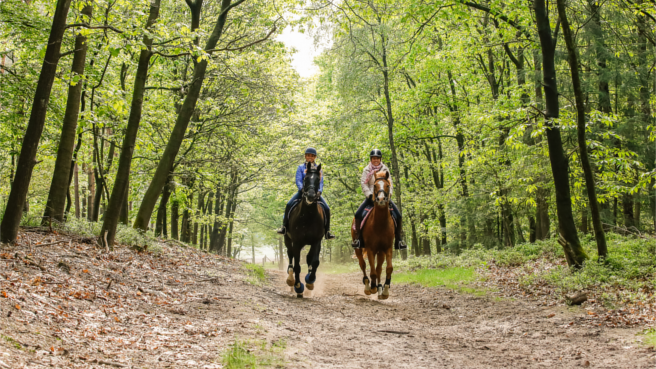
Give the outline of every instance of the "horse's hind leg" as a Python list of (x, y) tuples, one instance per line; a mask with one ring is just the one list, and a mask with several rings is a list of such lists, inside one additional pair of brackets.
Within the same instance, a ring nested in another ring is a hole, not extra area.
[(380, 299), (387, 299), (389, 296), (389, 292), (391, 281), (391, 277), (393, 270), (392, 258), (393, 254), (393, 250), (394, 249), (390, 248), (387, 253), (386, 256), (386, 278), (382, 293), (379, 296)]
[(291, 242), (286, 236), (285, 239), (285, 243), (289, 260), (289, 264), (287, 270), (288, 276), (286, 282), (288, 286), (293, 287), (295, 282), (293, 274), (293, 251), (292, 247)]
[(316, 272), (320, 262), (321, 240), (320, 240), (315, 244), (311, 246), (306, 259), (308, 266), (308, 273), (305, 278), (306, 286), (309, 290), (314, 290), (314, 284), (316, 280)]
[(368, 295), (372, 294), (371, 293), (371, 292), (369, 284), (369, 279), (366, 274), (366, 263), (362, 254), (362, 249), (355, 249), (355, 254), (358, 259), (360, 267), (363, 273), (363, 283), (365, 286), (364, 294)]
[(378, 277), (376, 273), (375, 260), (375, 253), (370, 250), (367, 254), (369, 262), (370, 269), (371, 285), (370, 289), (371, 289), (370, 293), (376, 293), (377, 291), (377, 287)]

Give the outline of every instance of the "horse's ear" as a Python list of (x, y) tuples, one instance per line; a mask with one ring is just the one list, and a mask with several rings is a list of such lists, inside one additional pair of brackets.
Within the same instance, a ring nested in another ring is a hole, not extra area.
[(321, 165), (323, 164), (319, 164), (317, 168), (317, 171), (320, 172), (321, 172)]
[(385, 179), (388, 180), (390, 175), (389, 171), (386, 171), (385, 174)]

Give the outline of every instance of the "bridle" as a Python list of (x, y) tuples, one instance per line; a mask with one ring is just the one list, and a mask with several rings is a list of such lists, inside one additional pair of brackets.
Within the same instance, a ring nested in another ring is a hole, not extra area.
[[(383, 189), (379, 189), (376, 193), (376, 197), (378, 197), (378, 196), (381, 192), (384, 193), (386, 202), (387, 201), (389, 201), (389, 193), (385, 191), (385, 185), (383, 185)], [(385, 178), (376, 178), (374, 182), (374, 188), (375, 188), (378, 181), (382, 181), (389, 186), (390, 185), (388, 180)]]
[[(306, 188), (304, 184), (303, 192), (303, 196), (307, 201), (308, 197), (308, 190), (313, 189), (315, 189), (315, 193), (319, 191), (318, 190), (314, 184), (309, 184), (307, 188)], [(313, 203), (318, 201), (318, 196), (315, 196), (314, 200), (313, 198), (312, 201)], [(308, 173), (305, 178), (307, 179), (310, 175), (309, 173)], [(316, 174), (321, 175), (317, 172), (313, 172), (312, 174)]]

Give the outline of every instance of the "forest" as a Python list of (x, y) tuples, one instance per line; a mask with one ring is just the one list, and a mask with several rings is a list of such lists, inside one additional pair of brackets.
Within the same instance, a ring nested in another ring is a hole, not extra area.
[[(194, 367), (212, 368), (291, 367), (359, 367), (384, 361), (380, 367), (590, 367), (652, 367), (656, 361), (656, 43), (656, 2), (643, 0), (0, 0), (0, 368), (21, 367)], [(351, 244), (351, 227), (355, 211), (365, 199), (360, 180), (372, 149), (380, 149), (394, 184), (393, 200), (403, 215), (403, 237), (409, 248), (394, 252), (395, 273), (388, 302), (363, 295)], [(298, 191), (293, 178), (308, 146), (317, 149), (335, 239), (322, 241), (317, 290), (291, 295), (282, 270), (287, 259), (279, 229), (287, 201)], [(311, 39), (317, 53), (310, 71), (294, 63), (301, 51), (284, 42), (288, 32)], [(274, 253), (275, 266), (255, 257)]]
[[(606, 1), (463, 2), (436, 1), (276, 2), (240, 1), (35, 1), (9, 0), (1, 2), (0, 200), (3, 210), (1, 242), (14, 242), (20, 225), (55, 225), (85, 221), (95, 226), (100, 245), (113, 246), (118, 226), (176, 240), (231, 257), (255, 239), (274, 246), (285, 203), (293, 192), (293, 172), (307, 146), (317, 147), (326, 172), (326, 198), (333, 209), (333, 228), (338, 240), (327, 243), (324, 252), (340, 261), (350, 254), (349, 224), (362, 198), (357, 179), (371, 148), (380, 148), (396, 182), (395, 200), (403, 213), (410, 254), (417, 256), (446, 252), (456, 253), (475, 246), (502, 248), (552, 238), (561, 241), (569, 265), (578, 266), (591, 257), (607, 256), (607, 233), (638, 237), (653, 234), (656, 226), (654, 89), (656, 85), (655, 11), (653, 2), (628, 0)], [(275, 38), (288, 26), (329, 44), (315, 61), (320, 71), (310, 78), (301, 78), (290, 63), (294, 52)], [(587, 234), (595, 238), (595, 255), (587, 255), (579, 240)]]

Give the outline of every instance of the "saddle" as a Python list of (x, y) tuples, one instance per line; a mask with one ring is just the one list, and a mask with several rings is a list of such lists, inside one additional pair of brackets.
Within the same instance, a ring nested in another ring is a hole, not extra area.
[[(302, 198), (294, 201), (290, 207), (288, 214), (289, 215), (295, 208), (298, 204), (300, 204), (303, 200)], [(323, 212), (324, 216), (324, 223), (326, 222), (325, 212), (324, 205), (321, 201), (316, 202), (321, 205), (321, 211)], [(323, 226), (327, 226), (327, 224), (323, 224), (325, 225)]]
[[(360, 229), (362, 230), (373, 208), (373, 205), (370, 205), (366, 207), (365, 206), (363, 218), (360, 225)], [(397, 225), (397, 221), (392, 212), (393, 209), (390, 205), (389, 210), (390, 212), (396, 228)], [(353, 229), (355, 230), (355, 222), (353, 225)]]

